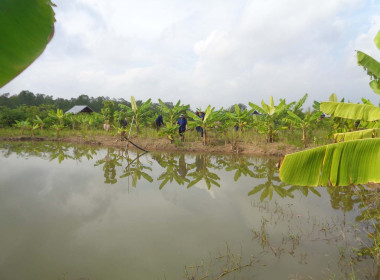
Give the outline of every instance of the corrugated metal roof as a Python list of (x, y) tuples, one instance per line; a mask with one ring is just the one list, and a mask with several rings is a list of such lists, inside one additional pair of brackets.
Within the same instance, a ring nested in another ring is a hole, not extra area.
[(76, 105), (66, 112), (66, 114), (69, 113), (77, 114), (81, 112), (85, 109), (87, 108), (93, 112), (93, 110), (89, 107), (85, 105)]

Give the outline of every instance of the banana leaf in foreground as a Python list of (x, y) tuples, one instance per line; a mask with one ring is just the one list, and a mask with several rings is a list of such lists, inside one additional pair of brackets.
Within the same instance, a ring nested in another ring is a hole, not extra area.
[(352, 184), (380, 183), (380, 138), (366, 139), (345, 142), (332, 144), (300, 152), (292, 154), (286, 155), (280, 168), (280, 177), (283, 182), (295, 185), (318, 186), (346, 186)]
[(333, 134), (333, 139), (337, 142), (349, 141), (354, 140), (369, 138), (380, 138), (380, 128), (372, 128), (374, 129), (369, 129), (354, 131), (353, 132), (339, 133)]
[(54, 12), (52, 8), (53, 4), (48, 0), (21, 0), (17, 1), (11, 0), (1, 0), (0, 3), (0, 66), (0, 88), (19, 74), (26, 68), (41, 54), (52, 37), (54, 33), (54, 23), (55, 21)]
[(379, 79), (380, 77), (380, 63), (376, 60), (374, 59), (370, 56), (360, 51), (357, 51), (357, 59), (358, 65), (362, 66), (367, 72), (368, 75), (372, 76), (372, 78)]
[(320, 110), (325, 113), (337, 117), (349, 119), (369, 121), (375, 121), (380, 119), (380, 108), (375, 106), (364, 104), (345, 103), (337, 102), (321, 102), (320, 106)]

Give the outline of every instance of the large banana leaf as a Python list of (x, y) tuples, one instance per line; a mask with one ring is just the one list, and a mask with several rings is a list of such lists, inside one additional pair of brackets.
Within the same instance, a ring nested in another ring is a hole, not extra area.
[(332, 102), (338, 102), (337, 95), (334, 93), (332, 93), (329, 98), (329, 101)]
[(370, 121), (380, 120), (380, 108), (375, 106), (364, 104), (343, 103), (339, 102), (321, 102), (320, 106), (320, 110), (325, 113), (333, 116), (338, 117), (357, 120)]
[(376, 60), (374, 59), (370, 56), (360, 51), (357, 51), (357, 61), (360, 66), (364, 66), (362, 67), (367, 71), (368, 75), (369, 75), (377, 79), (380, 79), (380, 63)]
[(380, 138), (380, 128), (374, 128), (372, 129), (368, 129), (350, 132), (342, 133), (337, 133), (333, 135), (333, 139), (337, 142), (349, 141), (353, 140), (369, 138)]
[(379, 31), (376, 36), (374, 40), (375, 43), (378, 49), (380, 50), (380, 31)]
[(380, 95), (380, 81), (378, 80), (373, 80), (369, 83), (371, 88), (375, 93)]
[(54, 33), (54, 25), (55, 19), (51, 1), (47, 0), (0, 0), (0, 88), (22, 72), (26, 68), (41, 54), (52, 37)]
[(134, 113), (138, 112), (137, 111), (137, 106), (134, 96), (131, 96), (131, 106)]
[(295, 185), (320, 186), (343, 186), (355, 184), (380, 183), (380, 138), (367, 139), (336, 143), (292, 154), (286, 155), (280, 169), (280, 177), (283, 182)]

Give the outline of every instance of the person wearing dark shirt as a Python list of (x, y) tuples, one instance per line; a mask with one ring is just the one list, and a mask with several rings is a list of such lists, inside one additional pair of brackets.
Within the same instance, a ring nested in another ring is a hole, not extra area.
[(162, 125), (164, 125), (163, 119), (162, 115), (159, 115), (156, 120), (156, 122), (155, 120), (157, 130), (159, 130)]
[(186, 130), (187, 125), (187, 121), (183, 114), (181, 114), (179, 119), (177, 123), (180, 127), (179, 128), (179, 133), (181, 137), (181, 140), (184, 141), (184, 133)]
[[(201, 133), (201, 137), (203, 137), (203, 128), (201, 126), (197, 126), (196, 129), (196, 131)], [(204, 114), (205, 113), (201, 112), (197, 111), (196, 114), (198, 117), (202, 119), (202, 122), (204, 118)], [(203, 113), (203, 115), (201, 114)]]

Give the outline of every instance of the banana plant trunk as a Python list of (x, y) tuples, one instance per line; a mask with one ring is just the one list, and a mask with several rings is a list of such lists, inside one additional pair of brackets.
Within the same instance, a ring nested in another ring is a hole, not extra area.
[(273, 143), (274, 141), (273, 129), (271, 123), (269, 126), (269, 133), (268, 137), (269, 135), (268, 139), (269, 137), (268, 141), (269, 143)]
[(203, 129), (203, 144), (206, 145), (207, 141), (207, 136), (206, 127), (204, 124)]
[(304, 148), (306, 148), (306, 130), (304, 127), (302, 130), (302, 137)]

